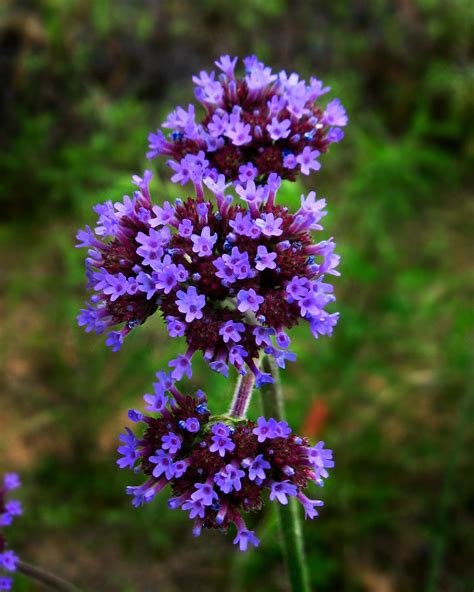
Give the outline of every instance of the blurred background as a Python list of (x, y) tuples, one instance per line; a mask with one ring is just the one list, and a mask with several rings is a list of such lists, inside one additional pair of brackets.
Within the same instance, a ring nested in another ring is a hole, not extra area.
[[(312, 339), (306, 326), (291, 335), (299, 359), (283, 375), (289, 419), (296, 430), (335, 449), (336, 468), (320, 495), (326, 504), (318, 520), (304, 526), (313, 589), (328, 592), (465, 592), (474, 586), (474, 503), (474, 391), (472, 378), (473, 216), (474, 4), (469, 0), (399, 0), (311, 2), (307, 0), (171, 1), (3, 0), (0, 7), (0, 360), (0, 470), (18, 470), (25, 484), (20, 493), (26, 510), (10, 532), (11, 544), (26, 560), (65, 575), (88, 590), (107, 592), (247, 591), (276, 592), (288, 590), (277, 538), (277, 522), (271, 509), (249, 521), (263, 540), (259, 550), (241, 556), (232, 545), (232, 536), (206, 532), (196, 541), (185, 513), (166, 509), (166, 494), (148, 507), (133, 510), (123, 490), (135, 477), (115, 467), (117, 435), (127, 423), (126, 412), (149, 389), (154, 376), (182, 347), (166, 337), (159, 319), (151, 320), (130, 336), (116, 355), (105, 347), (101, 336), (85, 335), (74, 319), (86, 296), (82, 253), (74, 249), (76, 228), (93, 221), (92, 204), (130, 192), (130, 176), (150, 166), (145, 159), (147, 133), (158, 126), (170, 109), (193, 100), (191, 74), (210, 68), (222, 52), (243, 57), (254, 52), (277, 72), (283, 68), (323, 79), (346, 106), (350, 119), (345, 139), (324, 158), (322, 171), (284, 189), (284, 200), (294, 205), (303, 191), (315, 189), (330, 202), (324, 236), (335, 236), (342, 259), (342, 276), (335, 281), (341, 320), (332, 338)], [(190, 386), (206, 389), (216, 413), (226, 410), (231, 384), (199, 364)], [(163, 163), (153, 163), (155, 200), (183, 192), (166, 184), (169, 173)], [(38, 589), (18, 577), (18, 591)], [(251, 418), (259, 413), (258, 397), (253, 398)]]

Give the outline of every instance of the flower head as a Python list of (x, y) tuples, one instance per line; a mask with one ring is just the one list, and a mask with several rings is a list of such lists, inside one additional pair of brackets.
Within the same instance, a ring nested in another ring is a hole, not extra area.
[(12, 490), (20, 486), (20, 481), (17, 473), (6, 473), (3, 478), (3, 482), (0, 482), (0, 590), (11, 590), (13, 582), (9, 574), (17, 569), (18, 556), (12, 550), (8, 549), (6, 538), (2, 530), (13, 522), (14, 518), (22, 514), (22, 507), (20, 502), (16, 500), (7, 500), (7, 494)]
[[(332, 285), (324, 280), (331, 275), (336, 275), (339, 258), (334, 252), (335, 244), (332, 239), (313, 244), (312, 232), (321, 230), (320, 220), (325, 215), (326, 200), (316, 200), (314, 191), (302, 199), (300, 208), (293, 213), (275, 201), (281, 179), (272, 174), (263, 186), (249, 180), (235, 188), (241, 199), (234, 205), (232, 196), (225, 194), (227, 185), (222, 175), (217, 177), (205, 169), (202, 157), (196, 157), (194, 170), (195, 197), (169, 203), (161, 209), (152, 204), (149, 188), (151, 174), (146, 171), (143, 179), (133, 177), (138, 188), (133, 197), (114, 204), (107, 202), (96, 208), (98, 220), (94, 230), (88, 227), (78, 233), (79, 246), (87, 248), (86, 267), (87, 284), (93, 295), (77, 321), (89, 331), (107, 333), (106, 342), (115, 352), (121, 347), (127, 334), (157, 311), (163, 315), (170, 337), (184, 337), (187, 347), (171, 364), (175, 381), (192, 374), (191, 358), (199, 350), (212, 369), (227, 376), (229, 363), (241, 373), (251, 371), (256, 374), (258, 386), (270, 378), (258, 373), (256, 362), (262, 349), (273, 355), (281, 367), (295, 356), (287, 350), (289, 342), (286, 332), (302, 320), (307, 321), (314, 337), (331, 334), (338, 317), (337, 313), (327, 313), (326, 306), (334, 300)], [(211, 189), (215, 199), (207, 201), (204, 195), (204, 185)]]
[[(167, 505), (173, 509), (180, 508), (189, 513), (189, 517), (194, 523), (193, 533), (197, 536), (203, 527), (227, 530), (234, 524), (237, 530), (234, 542), (244, 552), (250, 545), (258, 546), (258, 538), (246, 527), (243, 516), (247, 512), (260, 510), (265, 499), (286, 505), (290, 497), (294, 497), (302, 504), (307, 518), (318, 516), (315, 507), (323, 505), (321, 501), (308, 499), (303, 491), (311, 480), (322, 485), (321, 479), (328, 477), (327, 468), (333, 467), (332, 452), (324, 448), (324, 442), (311, 447), (307, 439), (293, 435), (286, 422), (260, 417), (256, 422), (228, 417), (212, 417), (207, 410), (205, 395), (200, 391), (193, 397), (183, 395), (172, 382), (168, 381), (170, 403), (163, 408), (158, 416), (140, 415), (145, 430), (133, 440), (134, 455), (120, 445), (119, 452), (126, 458), (126, 462), (117, 461), (120, 467), (143, 473), (145, 480), (141, 486), (127, 488), (127, 492), (133, 496), (133, 505), (138, 506), (150, 501), (169, 484), (172, 493)], [(199, 417), (198, 430), (188, 430), (188, 422)], [(128, 432), (124, 437), (131, 442)]]
[(333, 99), (324, 107), (319, 105), (318, 99), (331, 90), (313, 76), (308, 83), (294, 73), (288, 75), (285, 71), (275, 74), (254, 56), (244, 58), (245, 75), (239, 78), (234, 75), (238, 59), (224, 55), (215, 63), (221, 74), (201, 72), (199, 76), (192, 76), (196, 87), (195, 96), (205, 109), (205, 115), (197, 123), (194, 105), (189, 105), (187, 110), (179, 107), (169, 115), (162, 127), (171, 130), (168, 139), (160, 130), (149, 135), (149, 159), (162, 155), (172, 158), (168, 162), (175, 172), (173, 182), (185, 183), (190, 178), (188, 157), (203, 152), (211, 170), (234, 181), (261, 179), (273, 172), (285, 179), (294, 180), (299, 173), (307, 175), (321, 166), (314, 158), (327, 151), (330, 144), (340, 141), (344, 135), (341, 128), (347, 125), (348, 119), (344, 108), (338, 99)]

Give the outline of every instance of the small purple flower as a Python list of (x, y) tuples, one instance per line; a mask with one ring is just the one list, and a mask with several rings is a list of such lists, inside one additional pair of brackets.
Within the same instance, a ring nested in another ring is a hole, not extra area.
[(157, 206), (153, 206), (152, 210), (155, 215), (155, 218), (151, 218), (149, 221), (150, 226), (153, 228), (159, 226), (163, 226), (168, 224), (172, 222), (175, 214), (175, 210), (168, 201), (164, 201), (163, 207)]
[(283, 138), (287, 138), (291, 132), (291, 123), (289, 119), (284, 119), (282, 122), (278, 121), (277, 117), (273, 117), (271, 123), (267, 125), (267, 129), (269, 133), (272, 140), (276, 141)]
[(265, 480), (266, 478), (265, 470), (271, 469), (271, 464), (264, 459), (263, 454), (259, 454), (253, 459), (247, 459), (241, 463), (246, 469), (248, 466), (249, 478), (251, 481), (255, 481), (257, 479)]
[(267, 251), (267, 246), (259, 245), (257, 249), (257, 255), (255, 258), (256, 266), (255, 266), (257, 270), (262, 271), (265, 269), (275, 269), (276, 265), (275, 261), (277, 257), (277, 253)]
[(209, 226), (205, 226), (202, 230), (201, 235), (194, 234), (190, 237), (193, 242), (193, 251), (197, 253), (199, 257), (207, 257), (212, 254), (212, 250), (217, 240), (217, 232), (211, 235)]
[(255, 535), (254, 531), (244, 530), (239, 530), (233, 542), (235, 544), (239, 544), (240, 551), (247, 551), (249, 544), (254, 545), (252, 546), (259, 547), (259, 539)]
[(120, 348), (123, 343), (123, 336), (124, 338), (122, 331), (114, 331), (109, 333), (106, 339), (106, 345), (111, 348), (113, 352), (117, 352)]
[(230, 435), (230, 428), (226, 425), (223, 423), (219, 422), (212, 425), (211, 432), (215, 435), (223, 437), (226, 437)]
[(22, 515), (23, 511), (22, 505), (20, 501), (16, 500), (9, 500), (5, 505), (5, 509), (8, 514), (13, 517), (16, 517)]
[(175, 472), (175, 467), (171, 455), (167, 453), (163, 450), (160, 449), (156, 451), (155, 455), (149, 457), (150, 462), (156, 465), (152, 473), (155, 478), (157, 478), (164, 474), (167, 480), (171, 480), (174, 476)]
[(181, 223), (179, 224), (178, 229), (179, 235), (185, 238), (190, 238), (193, 233), (193, 227), (192, 222), (188, 219), (183, 219)]
[(204, 506), (209, 506), (213, 504), (214, 499), (218, 499), (218, 495), (214, 490), (211, 484), (206, 482), (207, 483), (195, 483), (195, 490), (191, 497), (192, 501), (198, 501)]
[(177, 358), (171, 361), (167, 364), (173, 369), (171, 375), (174, 380), (181, 380), (185, 374), (190, 379), (192, 375), (192, 368), (190, 360), (186, 355), (179, 354)]
[(269, 498), (271, 502), (276, 499), (283, 505), (288, 505), (288, 500), (287, 496), (297, 496), (297, 489), (295, 485), (291, 483), (287, 480), (285, 480), (281, 482), (273, 482), (271, 485), (271, 489)]
[(333, 99), (327, 106), (325, 111), (323, 115), (325, 120), (327, 124), (337, 126), (344, 126), (347, 124), (348, 120), (346, 112), (339, 99)]
[(257, 427), (253, 429), (253, 433), (258, 436), (258, 442), (262, 443), (268, 438), (272, 438), (276, 437), (276, 433), (277, 423), (275, 419), (271, 418), (267, 421), (264, 417), (259, 417), (257, 421)]
[(245, 472), (241, 470), (237, 467), (230, 463), (226, 465), (223, 469), (215, 475), (214, 480), (218, 487), (225, 493), (229, 493), (232, 491), (240, 491), (242, 486), (241, 483), (241, 479), (245, 476)]
[(168, 402), (168, 397), (163, 394), (159, 392), (159, 393), (151, 395), (152, 394), (145, 394), (144, 399), (147, 404), (148, 405), (144, 408), (148, 411), (158, 413), (162, 413), (166, 407)]
[(297, 162), (300, 166), (301, 173), (305, 175), (309, 175), (311, 169), (316, 171), (320, 169), (321, 166), (317, 159), (321, 153), (317, 150), (313, 150), (307, 145), (299, 155), (295, 158)]
[(332, 450), (326, 449), (324, 447), (324, 442), (320, 441), (316, 445), (312, 447), (307, 449), (308, 460), (318, 472), (318, 477), (328, 478), (327, 468), (333, 468), (335, 465), (333, 459), (332, 461), (333, 455)]
[(185, 420), (185, 428), (188, 432), (192, 433), (196, 433), (198, 432), (200, 428), (200, 424), (198, 419), (194, 417), (192, 417)]
[(292, 153), (289, 153), (284, 156), (283, 161), (283, 165), (285, 168), (290, 170), (295, 169), (298, 164), (296, 156)]
[[(242, 347), (237, 345), (232, 347), (229, 351), (229, 359), (230, 363), (237, 367), (239, 370), (245, 363), (245, 358), (249, 355), (247, 351)], [(243, 369), (242, 372), (246, 372)]]
[(12, 572), (16, 571), (16, 565), (19, 559), (17, 555), (11, 550), (7, 550), (0, 554), (0, 567), (8, 571)]
[(250, 162), (246, 164), (239, 167), (239, 179), (240, 183), (244, 184), (250, 180), (254, 180), (258, 174), (258, 169)]
[(267, 214), (262, 214), (262, 217), (255, 220), (255, 223), (264, 235), (269, 237), (274, 236), (281, 236), (284, 231), (280, 228), (283, 222), (282, 217), (275, 218), (274, 214), (269, 213)]
[(119, 454), (123, 455), (123, 457), (116, 461), (120, 468), (133, 468), (138, 457), (137, 448), (138, 441), (132, 431), (128, 428), (126, 428), (126, 434), (119, 434), (119, 440), (124, 443), (121, 447), (120, 445), (118, 449)]
[(272, 343), (270, 336), (274, 334), (275, 332), (273, 329), (265, 327), (258, 326), (253, 329), (253, 333), (257, 347), (263, 344), (271, 347)]
[(240, 121), (236, 121), (227, 127), (225, 134), (232, 142), (236, 146), (241, 146), (247, 144), (252, 141), (252, 137), (250, 133), (251, 127), (249, 124), (245, 124)]
[(181, 447), (182, 443), (180, 437), (172, 432), (170, 432), (162, 437), (162, 449), (167, 450), (170, 455), (175, 455)]
[(209, 449), (211, 453), (217, 452), (223, 458), (227, 452), (231, 452), (235, 449), (235, 445), (230, 438), (225, 436), (214, 435), (212, 438), (212, 443)]
[(190, 511), (189, 518), (193, 519), (197, 517), (204, 518), (206, 508), (205, 507), (200, 500), (195, 500), (191, 499), (183, 503), (182, 509), (185, 511)]
[(231, 321), (227, 321), (219, 330), (219, 334), (222, 336), (224, 343), (228, 343), (230, 341), (237, 342), (241, 341), (241, 337), (240, 333), (245, 332), (245, 327), (242, 323), (238, 323)]
[(186, 315), (185, 320), (189, 323), (195, 319), (199, 319), (203, 317), (202, 309), (205, 305), (205, 295), (198, 295), (196, 288), (193, 286), (189, 286), (186, 292), (179, 290), (177, 293), (177, 297), (176, 303), (180, 312)]
[(244, 312), (249, 310), (254, 312), (258, 311), (260, 305), (264, 302), (264, 298), (258, 295), (252, 287), (248, 290), (240, 290), (237, 295), (237, 305), (239, 311)]
[(172, 337), (177, 337), (185, 335), (185, 330), (186, 326), (185, 323), (169, 315), (166, 319), (168, 334)]
[(4, 487), (6, 491), (10, 491), (19, 487), (20, 487), (21, 483), (18, 474), (14, 473), (5, 473), (3, 481)]
[(286, 438), (290, 435), (292, 431), (287, 422), (285, 421), (279, 421), (276, 426), (275, 429), (275, 437)]
[(300, 492), (297, 494), (297, 498), (303, 506), (305, 513), (305, 519), (312, 519), (317, 516), (318, 516), (318, 512), (316, 511), (315, 507), (321, 507), (325, 504), (322, 501), (309, 499), (309, 498)]

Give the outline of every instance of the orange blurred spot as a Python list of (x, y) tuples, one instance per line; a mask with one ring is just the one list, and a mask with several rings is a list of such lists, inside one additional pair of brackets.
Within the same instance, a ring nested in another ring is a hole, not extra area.
[(309, 437), (314, 437), (322, 432), (327, 421), (329, 410), (327, 404), (321, 399), (317, 399), (312, 404), (308, 412), (308, 414), (302, 426), (301, 431), (302, 435)]

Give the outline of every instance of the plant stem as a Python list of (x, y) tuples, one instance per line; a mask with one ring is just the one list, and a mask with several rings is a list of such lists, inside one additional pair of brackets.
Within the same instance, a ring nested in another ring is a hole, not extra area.
[[(287, 506), (277, 504), (280, 524), (280, 528), (290, 581), (293, 592), (310, 592), (309, 577), (304, 552), (301, 522), (296, 499), (291, 497)], [(264, 384), (261, 388), (261, 397), (264, 414), (279, 421), (284, 420), (284, 403), (278, 369), (274, 361), (265, 355), (262, 361), (262, 371), (271, 374), (274, 380), (274, 384)]]
[(45, 570), (31, 565), (20, 560), (16, 564), (19, 572), (31, 579), (41, 583), (49, 589), (61, 592), (80, 592), (78, 588), (72, 584)]
[(253, 372), (248, 372), (245, 376), (240, 375), (236, 385), (232, 402), (228, 414), (237, 419), (245, 417), (250, 401), (255, 379)]

